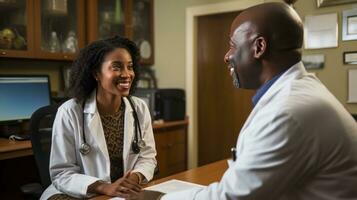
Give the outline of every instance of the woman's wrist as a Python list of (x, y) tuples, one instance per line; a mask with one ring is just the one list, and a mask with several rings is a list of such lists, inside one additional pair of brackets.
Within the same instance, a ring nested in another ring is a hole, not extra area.
[(143, 182), (144, 176), (139, 172), (134, 172), (129, 176), (132, 176), (132, 180), (133, 180), (139, 184), (141, 184)]
[(105, 187), (109, 184), (101, 181), (97, 181), (92, 184), (88, 186), (87, 193), (105, 194)]

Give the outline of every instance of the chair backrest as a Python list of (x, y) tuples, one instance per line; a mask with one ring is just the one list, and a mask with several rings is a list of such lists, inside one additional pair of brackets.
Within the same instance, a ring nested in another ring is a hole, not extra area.
[(59, 104), (54, 104), (56, 105), (51, 105), (42, 107), (35, 111), (32, 115), (30, 121), (31, 138), (32, 148), (41, 179), (41, 185), (45, 188), (51, 184), (49, 172), (49, 160), (51, 148), (52, 126)]

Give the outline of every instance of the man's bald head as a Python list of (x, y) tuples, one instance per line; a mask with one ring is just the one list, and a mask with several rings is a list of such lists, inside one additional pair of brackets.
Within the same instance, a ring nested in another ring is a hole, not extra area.
[(301, 20), (295, 11), (288, 5), (281, 3), (267, 3), (252, 7), (243, 11), (232, 23), (230, 37), (230, 48), (224, 58), (225, 62), (229, 64), (229, 68), (234, 81), (234, 85), (239, 88), (256, 89), (258, 88), (276, 75), (281, 73), (301, 60), (301, 49), (303, 41), (303, 28)]
[(267, 50), (274, 52), (290, 51), (291, 50), (295, 51), (300, 49), (302, 47), (303, 39), (303, 26), (301, 20), (295, 10), (289, 6), (283, 3), (265, 3), (249, 8), (245, 10), (239, 15), (235, 19), (232, 24), (231, 29), (231, 37), (234, 36), (234, 32), (243, 24), (246, 26), (250, 23), (250, 27), (245, 27), (246, 29), (254, 34), (264, 37), (267, 41)]

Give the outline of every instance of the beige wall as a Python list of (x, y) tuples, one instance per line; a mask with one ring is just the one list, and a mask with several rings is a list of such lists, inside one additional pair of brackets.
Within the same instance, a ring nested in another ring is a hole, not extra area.
[[(192, 6), (228, 1), (230, 0), (219, 1), (215, 0), (155, 0), (155, 63), (154, 68), (157, 74), (159, 87), (172, 87), (185, 88), (185, 20), (186, 8)], [(341, 21), (342, 11), (357, 6), (353, 4), (348, 4), (337, 6), (321, 8), (316, 8), (316, 0), (299, 0), (294, 6), (303, 20), (305, 15), (310, 15), (328, 13), (338, 13), (339, 19), (339, 44), (338, 48), (321, 49), (313, 50), (304, 50), (304, 54), (325, 53), (325, 66), (323, 69), (313, 70), (330, 91), (339, 99), (350, 112), (357, 113), (357, 104), (347, 104), (347, 69), (356, 67), (349, 65), (343, 65), (342, 60), (342, 55), (344, 51), (350, 51), (357, 50), (357, 41), (341, 41)], [(277, 1), (282, 2), (278, 0), (265, 0), (267, 2)]]
[(201, 5), (212, 3), (225, 2), (232, 0), (155, 0), (155, 14), (154, 19), (155, 23), (154, 27), (155, 33), (155, 60), (154, 69), (156, 70), (156, 74), (158, 78), (158, 83), (159, 87), (166, 87), (185, 88), (185, 38), (186, 26), (185, 22), (186, 18), (186, 7)]
[(49, 75), (51, 82), (51, 91), (56, 93), (62, 88), (60, 84), (60, 70), (61, 66), (67, 66), (71, 63), (67, 62), (46, 61), (27, 59), (12, 59), (0, 58), (0, 74), (44, 74)]
[(347, 104), (348, 86), (348, 69), (357, 68), (357, 66), (343, 64), (343, 52), (348, 51), (357, 51), (357, 41), (342, 41), (342, 11), (351, 9), (356, 8), (356, 4), (348, 4), (337, 6), (317, 8), (316, 1), (308, 0), (300, 0), (295, 4), (295, 8), (303, 20), (306, 15), (314, 15), (330, 13), (338, 13), (338, 24), (339, 28), (338, 43), (338, 47), (336, 48), (321, 49), (311, 50), (304, 50), (303, 53), (306, 54), (316, 54), (316, 53), (325, 55), (325, 66), (323, 69), (315, 70), (310, 71), (315, 72), (320, 79), (327, 87), (344, 105), (351, 113), (357, 113), (357, 104)]

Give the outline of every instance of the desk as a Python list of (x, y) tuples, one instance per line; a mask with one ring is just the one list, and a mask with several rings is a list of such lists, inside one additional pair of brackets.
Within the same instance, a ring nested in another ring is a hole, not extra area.
[(33, 154), (32, 151), (31, 141), (27, 140), (28, 141), (11, 141), (5, 138), (0, 138), (0, 160), (2, 160), (20, 157), (31, 155)]
[[(31, 141), (30, 140), (24, 141), (11, 141), (6, 138), (0, 138), (0, 160), (2, 160), (20, 157), (31, 155), (33, 154), (32, 149)], [(164, 130), (174, 127), (184, 127), (186, 131), (187, 127), (188, 123), (188, 119), (184, 119), (186, 120), (168, 122), (160, 123), (155, 123), (153, 124), (153, 128), (154, 132), (158, 132)], [(186, 132), (184, 133), (186, 137)], [(185, 161), (186, 163), (186, 158)]]
[[(213, 163), (196, 168), (189, 170), (173, 175), (157, 180), (153, 181), (148, 184), (148, 186), (150, 186), (163, 182), (173, 179), (176, 179), (204, 185), (209, 185), (209, 184), (220, 180), (224, 173), (227, 169), (228, 167), (227, 160), (222, 160)], [(112, 197), (106, 196), (102, 195), (104, 196), (99, 196), (92, 199), (93, 200), (106, 200)]]

